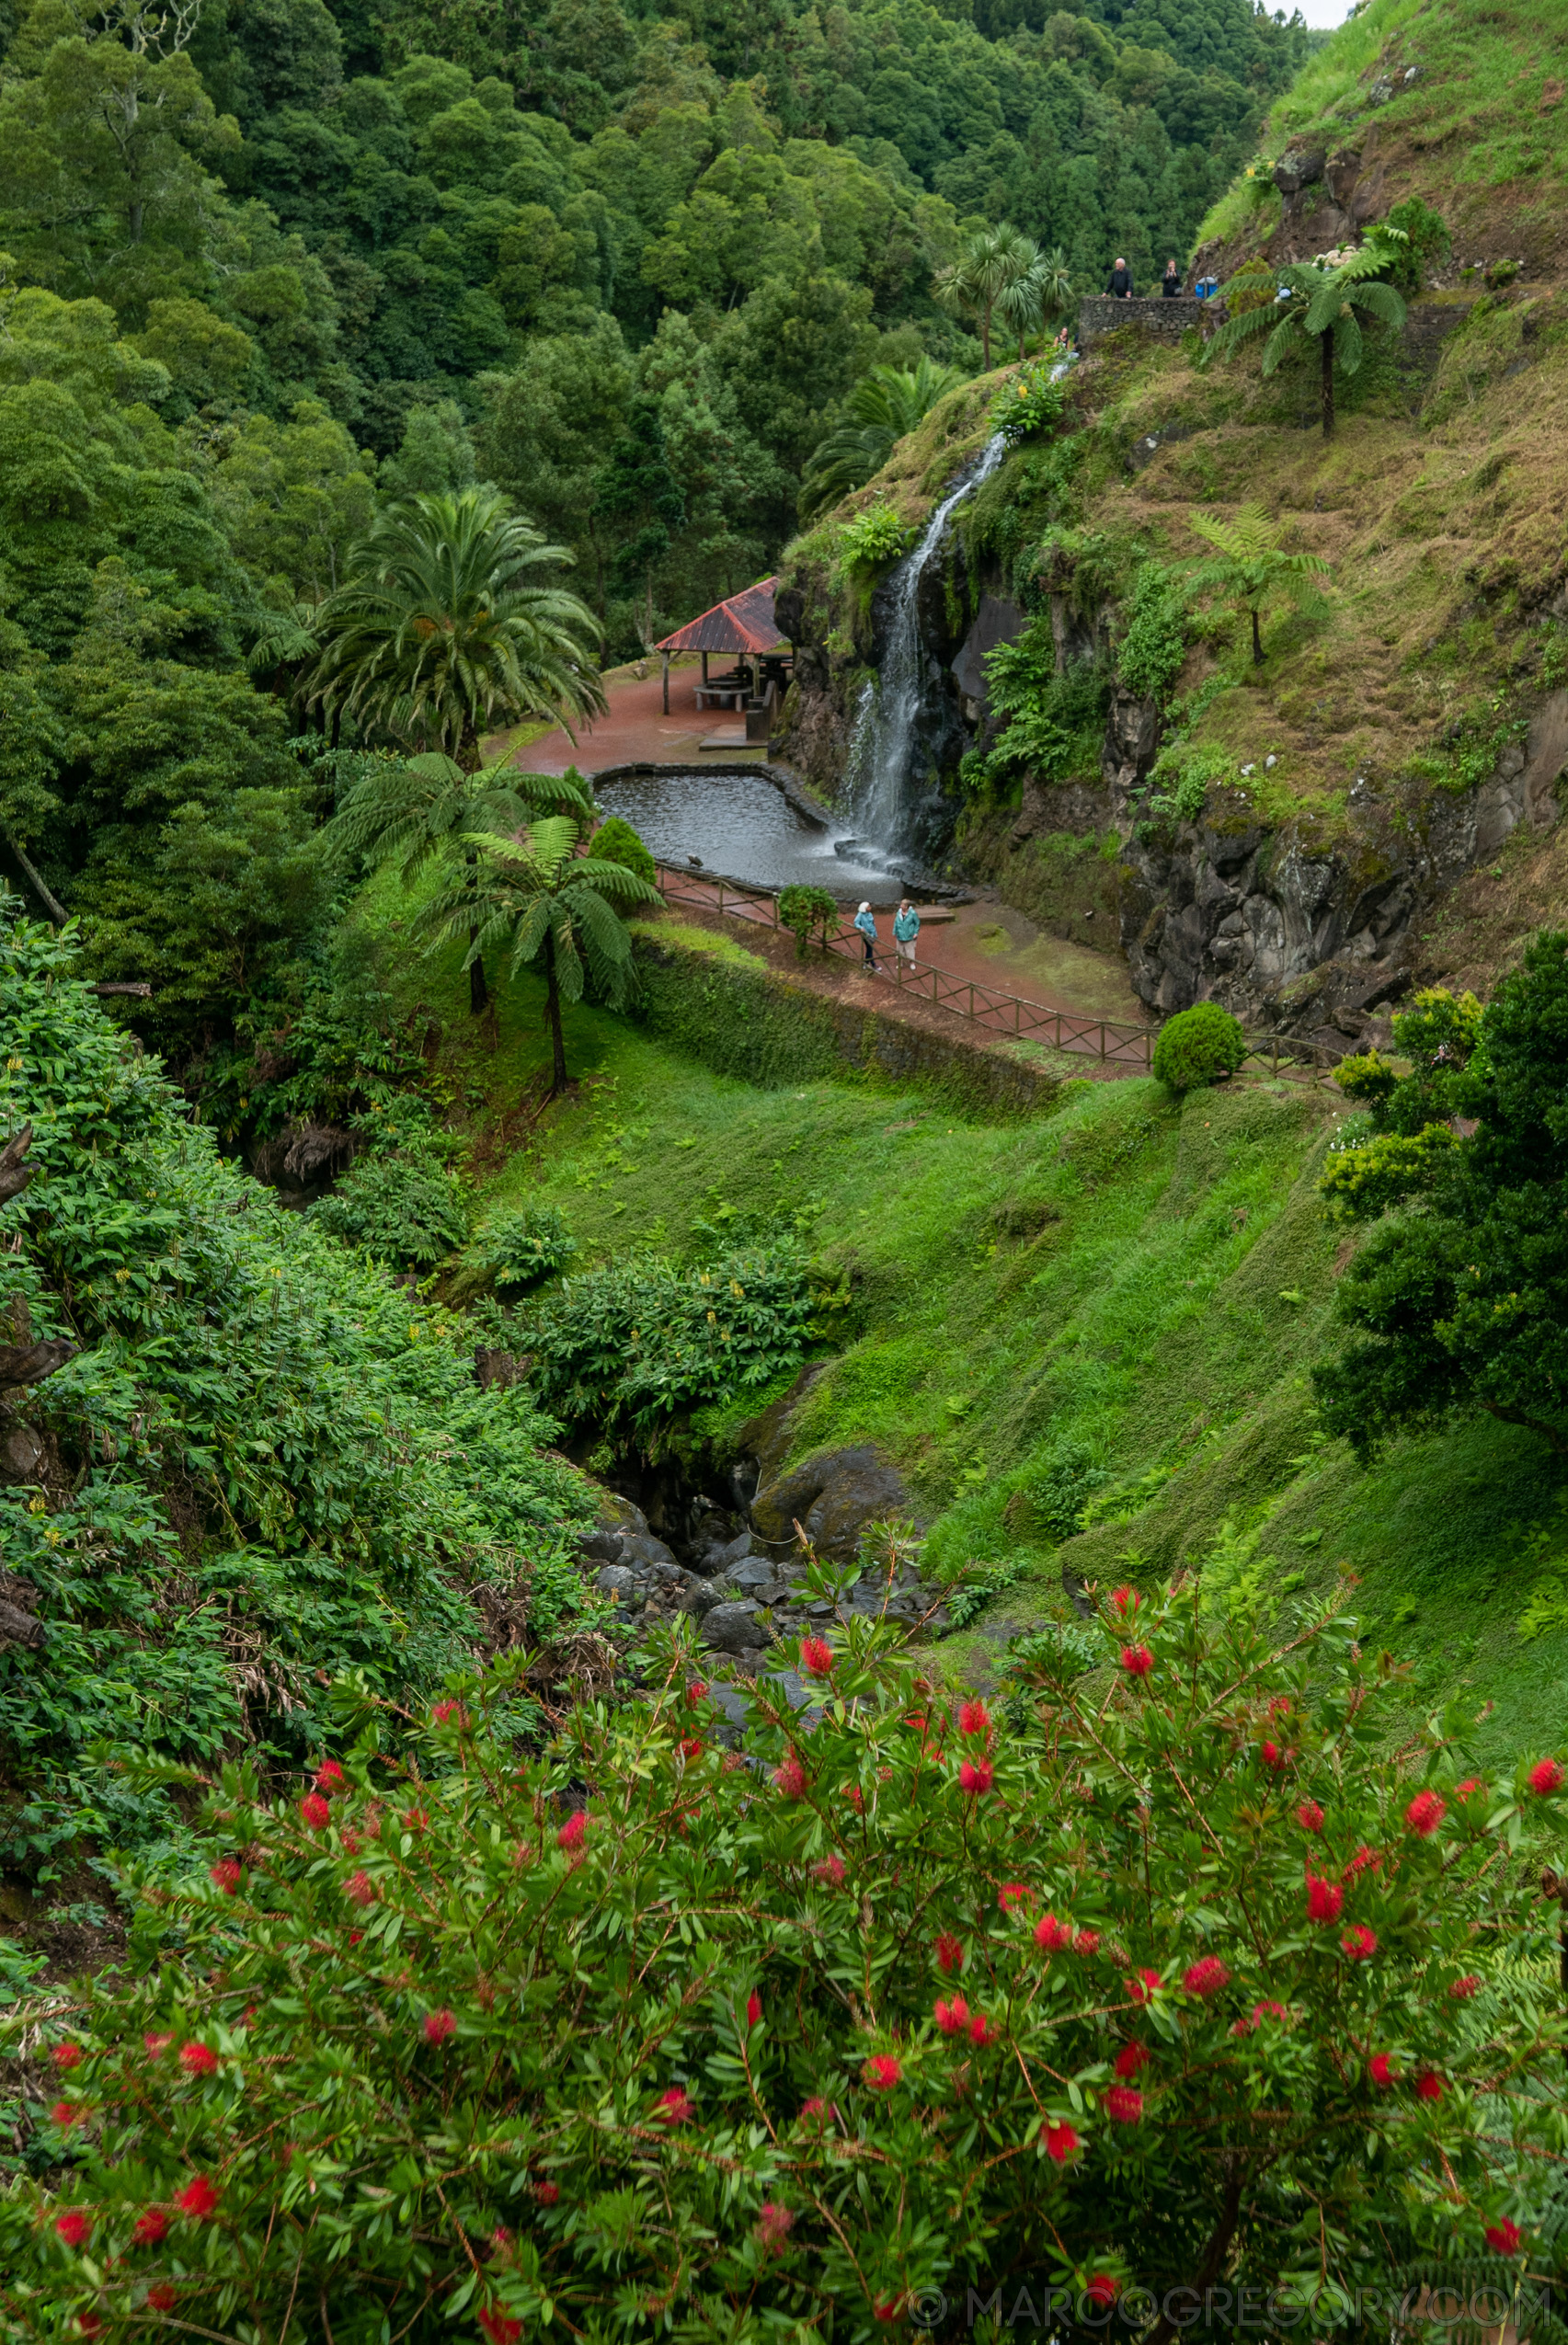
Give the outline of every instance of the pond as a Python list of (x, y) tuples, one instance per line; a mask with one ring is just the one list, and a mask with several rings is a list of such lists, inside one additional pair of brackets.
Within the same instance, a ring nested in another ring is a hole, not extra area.
[(635, 829), (656, 858), (681, 867), (697, 857), (704, 873), (773, 891), (792, 884), (822, 887), (846, 901), (876, 895), (887, 901), (900, 869), (871, 849), (865, 862), (835, 852), (835, 841), (853, 842), (851, 832), (838, 825), (821, 829), (796, 808), (760, 770), (738, 767), (724, 771), (661, 770), (594, 782), (595, 795), (607, 813), (619, 815)]

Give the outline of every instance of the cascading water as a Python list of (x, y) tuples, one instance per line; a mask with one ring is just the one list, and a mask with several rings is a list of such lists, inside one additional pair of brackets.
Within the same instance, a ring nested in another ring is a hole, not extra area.
[(911, 844), (911, 772), (924, 694), (926, 659), (920, 634), (918, 601), (922, 571), (940, 547), (952, 512), (988, 478), (1006, 452), (1006, 440), (999, 434), (989, 442), (977, 467), (963, 478), (933, 512), (917, 546), (894, 573), (890, 582), (892, 613), (876, 690), (867, 686), (862, 699), (850, 748), (846, 777), (857, 830), (882, 847), (896, 850)]

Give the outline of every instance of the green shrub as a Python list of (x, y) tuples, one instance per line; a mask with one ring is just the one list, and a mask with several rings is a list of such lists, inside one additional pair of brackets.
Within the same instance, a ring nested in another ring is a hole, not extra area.
[(1442, 267), (1451, 256), (1452, 239), (1445, 220), (1420, 198), (1413, 195), (1391, 208), (1386, 225), (1403, 232), (1405, 242), (1391, 244), (1391, 265), (1387, 272), (1390, 280), (1402, 291), (1413, 295), (1421, 292), (1432, 266)]
[(514, 2344), (570, 2322), (586, 2338), (666, 2333), (706, 2345), (745, 2335), (870, 2339), (905, 2315), (957, 2336), (967, 2288), (1035, 2273), (1083, 2315), (1065, 2333), (1090, 2337), (1113, 2290), (1137, 2330), (1155, 2300), (1224, 2271), (1227, 2287), (1322, 2305), (1436, 2252), (1483, 2259), (1484, 2226), (1535, 2225), (1554, 2186), (1564, 2023), (1542, 1862), (1562, 1863), (1560, 1766), (1531, 1752), (1487, 1783), (1436, 1722), (1413, 1747), (1399, 1687), (1344, 1619), (1308, 1620), (1283, 1653), (1193, 1594), (1170, 1600), (1120, 1590), (1080, 1632), (1036, 1637), (1004, 1703), (936, 1709), (880, 1625), (853, 1616), (811, 1655), (826, 1711), (808, 1733), (760, 1687), (750, 1765), (717, 1740), (725, 1721), (668, 1630), (651, 1639), (647, 1699), (615, 1711), (582, 1705), (542, 1759), (521, 1755), (514, 1736), (518, 1664), (450, 1685), (401, 1765), (381, 1748), (378, 1714), (343, 1690), (343, 1754), (278, 1804), (230, 1770), (204, 1804), (210, 1866), (140, 1900), (132, 1962), (7, 2015), (5, 2033), (58, 2076), (55, 2111), (31, 2117), (31, 2165), (0, 2202), (0, 2325), (16, 2336), (144, 2336), (165, 2314), (192, 2335)]
[(1150, 791), (1147, 802), (1149, 812), (1156, 817), (1194, 823), (1202, 818), (1209, 789), (1236, 780), (1235, 761), (1219, 747), (1181, 743), (1169, 745), (1159, 753), (1150, 775)]
[(657, 866), (653, 855), (633, 826), (619, 816), (611, 816), (593, 835), (590, 851), (597, 859), (620, 864), (652, 885), (657, 882)]
[(845, 570), (866, 572), (881, 569), (902, 558), (910, 544), (910, 533), (891, 506), (878, 500), (842, 527), (839, 539), (839, 557)]
[(1219, 1075), (1234, 1072), (1246, 1057), (1247, 1044), (1239, 1020), (1214, 1002), (1202, 1002), (1172, 1017), (1162, 1029), (1156, 1044), (1150, 1071), (1173, 1092), (1181, 1094), (1213, 1082)]
[(840, 905), (830, 892), (816, 887), (795, 884), (786, 887), (778, 897), (778, 912), (781, 922), (795, 935), (797, 958), (805, 959), (811, 932), (819, 931), (822, 948), (826, 953), (829, 932), (840, 917)]
[(362, 1250), (379, 1263), (427, 1270), (464, 1245), (468, 1236), (469, 1218), (465, 1195), (454, 1174), (426, 1155), (371, 1154), (360, 1158), (330, 1194), (310, 1207), (311, 1218), (342, 1243)]
[(612, 1438), (654, 1445), (674, 1413), (761, 1386), (804, 1354), (811, 1307), (806, 1255), (791, 1244), (743, 1248), (702, 1265), (679, 1266), (658, 1257), (633, 1257), (564, 1282), (527, 1317), (527, 1342), (534, 1356), (535, 1384), (545, 1407), (569, 1420), (591, 1418)]
[(559, 1272), (578, 1250), (565, 1216), (554, 1206), (535, 1204), (502, 1213), (485, 1225), (470, 1249), (469, 1260), (502, 1291), (532, 1286)]
[(1013, 643), (1000, 645), (985, 658), (990, 704), (1009, 719), (990, 754), (991, 768), (1026, 765), (1047, 781), (1060, 781), (1096, 765), (1108, 692), (1106, 676), (1093, 662), (1078, 661), (1059, 675), (1056, 671), (1056, 648), (1047, 619), (1033, 620)]
[(1051, 379), (1052, 362), (1046, 360), (1018, 375), (999, 392), (990, 413), (991, 428), (1013, 446), (1030, 435), (1052, 429), (1061, 416), (1066, 394), (1061, 383)]
[(1157, 562), (1144, 562), (1137, 571), (1127, 606), (1127, 623), (1117, 656), (1118, 673), (1126, 688), (1139, 697), (1158, 703), (1164, 701), (1185, 660), (1186, 651), (1185, 592), (1178, 574)]

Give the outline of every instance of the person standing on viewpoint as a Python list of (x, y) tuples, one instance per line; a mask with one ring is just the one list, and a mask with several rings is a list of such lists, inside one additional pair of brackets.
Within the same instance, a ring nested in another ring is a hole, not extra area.
[(876, 952), (877, 933), (875, 918), (868, 901), (863, 901), (860, 905), (853, 925), (862, 936), (864, 951), (864, 967), (866, 970), (881, 973)]
[(1133, 295), (1133, 281), (1124, 256), (1117, 257), (1105, 292), (1109, 297), (1120, 299), (1130, 299)]
[(1171, 257), (1168, 260), (1162, 284), (1162, 298), (1175, 298), (1180, 296), (1182, 285), (1181, 273), (1174, 258)]
[(920, 930), (920, 915), (907, 898), (901, 900), (894, 920), (893, 928), (898, 958), (912, 971), (915, 966), (916, 944)]

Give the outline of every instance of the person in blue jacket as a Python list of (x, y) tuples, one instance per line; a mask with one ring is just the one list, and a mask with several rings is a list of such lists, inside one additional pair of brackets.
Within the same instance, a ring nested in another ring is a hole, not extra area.
[(880, 965), (876, 958), (876, 948), (877, 934), (875, 918), (868, 901), (862, 901), (853, 925), (862, 936), (864, 951), (864, 968), (880, 973)]
[(913, 970), (915, 964), (915, 948), (920, 930), (920, 915), (907, 898), (899, 903), (893, 925), (897, 954), (900, 962)]

